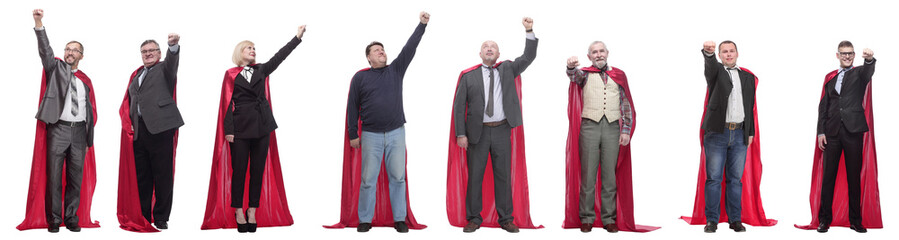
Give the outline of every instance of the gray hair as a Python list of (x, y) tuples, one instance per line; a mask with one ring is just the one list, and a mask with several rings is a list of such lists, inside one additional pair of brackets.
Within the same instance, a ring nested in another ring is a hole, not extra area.
[(600, 43), (604, 45), (604, 47), (608, 52), (608, 49), (606, 45), (603, 41), (600, 41), (596, 40), (598, 41), (593, 41), (588, 47), (588, 54), (590, 53), (592, 46)]

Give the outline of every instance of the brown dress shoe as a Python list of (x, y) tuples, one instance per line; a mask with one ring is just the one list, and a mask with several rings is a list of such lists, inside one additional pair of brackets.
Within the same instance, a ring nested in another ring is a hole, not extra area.
[(611, 224), (607, 224), (602, 228), (606, 229), (609, 233), (615, 233), (619, 231), (617, 224), (613, 223)]
[(505, 230), (510, 233), (518, 233), (519, 231), (519, 229), (512, 221), (506, 223), (502, 224), (501, 223), (501, 228)]
[(582, 223), (580, 227), (580, 231), (586, 233), (591, 232), (593, 227), (593, 224), (589, 223)]
[(469, 221), (463, 229), (463, 232), (468, 233), (475, 232), (480, 226), (481, 225), (472, 221)]

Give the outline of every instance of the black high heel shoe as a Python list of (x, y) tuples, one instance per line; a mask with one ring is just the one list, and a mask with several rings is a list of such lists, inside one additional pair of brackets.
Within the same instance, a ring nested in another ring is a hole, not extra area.
[[(248, 230), (248, 225), (247, 223), (240, 224), (242, 223), (237, 223), (237, 231), (240, 233), (246, 233)], [(237, 217), (237, 212), (235, 212), (235, 220)], [(246, 216), (245, 214), (245, 218), (246, 219)], [(245, 220), (245, 222), (247, 221)]]
[(245, 211), (245, 216), (247, 219), (247, 231), (251, 233), (255, 233), (257, 229), (257, 223), (249, 223), (248, 211)]

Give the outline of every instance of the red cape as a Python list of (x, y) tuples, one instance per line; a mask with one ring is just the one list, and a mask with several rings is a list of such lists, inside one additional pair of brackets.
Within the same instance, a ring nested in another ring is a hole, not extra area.
[[(447, 192), (446, 203), (448, 220), (452, 226), (463, 227), (467, 224), (465, 203), (468, 180), (467, 159), (466, 150), (458, 146), (456, 141), (457, 137), (455, 130), (454, 117), (451, 116), (448, 147), (447, 182)], [(529, 212), (529, 198), (527, 178), (527, 171), (525, 157), (525, 144), (523, 125), (511, 129), (511, 144), (512, 148), (511, 167), (512, 196), (514, 209), (513, 213), (515, 225), (521, 228), (530, 229), (544, 228), (542, 225), (534, 227)], [(487, 163), (485, 169), (482, 192), (482, 210), (480, 214), (483, 218), (482, 227), (499, 228), (499, 217), (495, 210), (494, 181), (492, 164)], [(515, 81), (516, 91), (520, 102), (521, 100), (521, 77), (516, 75)], [(479, 68), (480, 64), (461, 71), (459, 81), (464, 74)], [(488, 162), (492, 161), (488, 155)], [(495, 67), (503, 63), (499, 62)]]
[[(119, 177), (117, 203), (117, 217), (121, 228), (125, 230), (137, 232), (159, 232), (143, 217), (138, 192), (133, 147), (133, 140), (134, 132), (132, 129), (132, 122), (130, 114), (130, 99), (127, 86), (131, 86), (132, 81), (142, 67), (140, 67), (132, 73), (126, 86), (126, 91), (119, 111), (122, 127), (120, 145), (120, 154)], [(173, 159), (173, 175), (174, 177), (175, 155), (177, 148), (178, 132), (177, 129), (174, 136)]]
[[(742, 206), (741, 221), (746, 224), (754, 226), (772, 226), (776, 224), (777, 220), (771, 219), (767, 219), (763, 207), (760, 192), (760, 186), (762, 171), (762, 164), (760, 156), (760, 146), (761, 142), (757, 109), (757, 100), (753, 107), (753, 118), (755, 129), (754, 139), (747, 149), (747, 154), (744, 168), (744, 172), (741, 181), (743, 183), (742, 194)], [(705, 131), (700, 128), (699, 135), (701, 150), (700, 162), (693, 213), (692, 217), (682, 216), (681, 218), (690, 224), (697, 225), (701, 225), (706, 223), (706, 216), (704, 215), (705, 205), (705, 196), (704, 189), (706, 180), (705, 153), (704, 149), (703, 138)], [(725, 208), (727, 204), (720, 204), (720, 209), (719, 222), (727, 222), (728, 220)], [(708, 92), (707, 90), (703, 110), (703, 120), (706, 113), (708, 102)], [(722, 194), (721, 203), (725, 202), (724, 198), (726, 193), (724, 184), (722, 184)], [(755, 81), (755, 87), (757, 90), (758, 80), (756, 76)], [(749, 70), (741, 67), (740, 70), (753, 73)]]
[[(569, 88), (568, 111), (569, 127), (568, 138), (566, 146), (566, 199), (564, 228), (579, 228), (581, 224), (579, 213), (579, 199), (581, 179), (580, 171), (579, 138), (583, 107), (582, 96), (582, 86), (572, 82)], [(639, 225), (634, 224), (633, 207), (633, 197), (631, 153), (631, 144), (620, 146), (616, 168), (617, 196), (617, 219), (616, 224), (621, 231), (646, 232), (660, 229), (656, 227)], [(636, 125), (636, 112), (625, 73), (617, 68), (609, 67), (608, 73), (610, 79), (623, 88), (625, 96), (630, 103), (632, 114), (632, 122), (630, 135), (632, 138)], [(599, 191), (597, 191), (594, 205), (594, 209), (601, 209), (601, 199)], [(580, 69), (587, 72), (599, 73), (600, 69), (591, 66)], [(601, 178), (597, 176), (596, 189), (601, 188), (602, 184)], [(602, 221), (594, 221), (594, 227), (603, 227)]]
[[(237, 228), (233, 209), (231, 205), (231, 181), (232, 175), (230, 146), (225, 139), (223, 120), (232, 97), (235, 78), (243, 68), (235, 67), (226, 71), (223, 83), (217, 122), (215, 141), (206, 210), (201, 229)], [(270, 135), (270, 141), (262, 183), (262, 192), (260, 198), (260, 206), (257, 210), (256, 216), (259, 227), (289, 226), (293, 224), (293, 219), (290, 213), (283, 181), (277, 142), (276, 134), (273, 130)], [(268, 78), (265, 78), (266, 98), (271, 106), (270, 88)], [(243, 208), (248, 208), (248, 186), (243, 194)], [(247, 177), (244, 184), (249, 186), (249, 177)]]
[[(357, 227), (359, 223), (358, 210), (358, 202), (361, 179), (361, 148), (352, 148), (349, 143), (349, 138), (348, 131), (345, 126), (344, 133), (344, 146), (341, 197), (341, 208), (340, 221), (333, 225), (324, 225), (325, 228), (336, 228)], [(394, 223), (390, 204), (388, 182), (385, 164), (381, 164), (381, 167), (377, 181), (376, 202), (373, 219), (371, 224), (375, 227), (393, 227)], [(423, 229), (428, 226), (418, 223), (413, 215), (409, 198), (409, 190), (408, 186), (409, 178), (406, 173), (406, 206), (407, 214), (405, 222), (410, 229)], [(357, 135), (361, 137), (361, 117), (357, 124)], [(366, 71), (371, 68), (365, 68), (358, 71)]]
[[(863, 136), (864, 142), (861, 175), (861, 195), (862, 225), (868, 228), (883, 228), (880, 205), (876, 150), (875, 145), (872, 97), (872, 85), (869, 81), (865, 93), (864, 112), (869, 130)], [(833, 210), (833, 218), (831, 226), (849, 227), (848, 212), (848, 198), (845, 168), (843, 163), (844, 159), (841, 157), (836, 178), (837, 179), (834, 189)], [(814, 152), (812, 177), (810, 195), (810, 202), (812, 217), (810, 225), (802, 225), (794, 224), (796, 228), (811, 230), (816, 228), (818, 224), (818, 212), (820, 205), (820, 201), (823, 176), (823, 151), (817, 148), (817, 143)], [(839, 71), (835, 70), (826, 75), (824, 82), (824, 86), (837, 75)], [(822, 89), (822, 99), (826, 89)]]
[[(46, 182), (46, 155), (47, 151), (46, 132), (46, 125), (43, 121), (37, 120), (35, 135), (35, 139), (29, 188), (26, 204), (26, 210), (25, 219), (15, 228), (23, 230), (48, 227), (45, 210)], [(77, 213), (79, 217), (79, 226), (85, 228), (95, 228), (100, 227), (98, 221), (92, 221), (90, 214), (92, 199), (96, 183), (96, 167), (94, 146), (87, 148), (84, 159), (79, 207)], [(74, 75), (90, 88), (88, 92), (94, 122), (90, 124), (96, 125), (97, 113), (95, 95), (91, 80), (79, 69)], [(42, 72), (39, 105), (44, 96), (47, 85), (46, 72)], [(65, 190), (66, 179), (63, 170), (62, 184)], [(63, 190), (63, 203), (65, 198)]]

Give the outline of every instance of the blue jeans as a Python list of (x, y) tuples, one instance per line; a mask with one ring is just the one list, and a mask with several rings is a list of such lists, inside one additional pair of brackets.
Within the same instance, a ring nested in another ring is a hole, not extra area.
[(741, 221), (741, 204), (742, 186), (741, 179), (743, 174), (746, 156), (747, 145), (744, 144), (744, 135), (742, 129), (731, 130), (725, 129), (723, 133), (718, 133), (707, 131), (704, 136), (704, 145), (706, 160), (705, 207), (705, 213), (707, 222), (718, 222), (720, 213), (721, 185), (722, 179), (726, 179), (726, 210), (729, 222), (734, 222)]
[(406, 197), (405, 166), (406, 154), (405, 133), (404, 126), (387, 132), (379, 133), (362, 131), (361, 140), (361, 180), (358, 209), (359, 223), (371, 223), (373, 218), (376, 200), (377, 180), (380, 173), (382, 158), (385, 162), (389, 183), (389, 194), (393, 217), (393, 221), (404, 221), (406, 217)]

